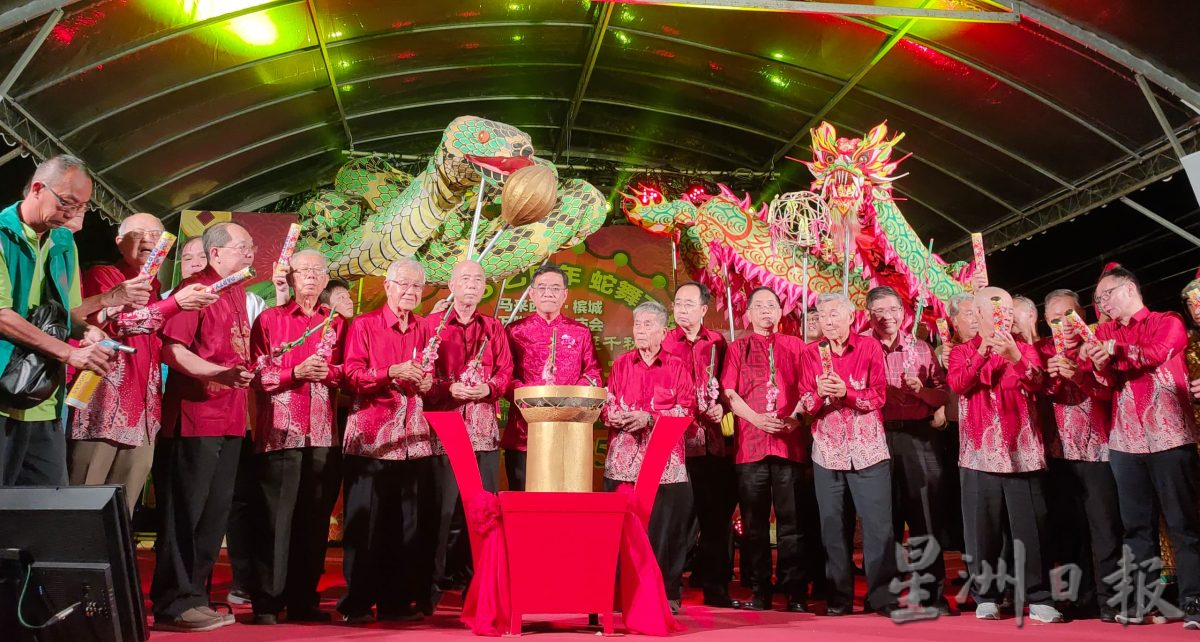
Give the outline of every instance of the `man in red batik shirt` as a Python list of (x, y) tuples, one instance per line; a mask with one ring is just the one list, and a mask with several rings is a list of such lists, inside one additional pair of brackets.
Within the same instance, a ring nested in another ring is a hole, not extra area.
[(685, 436), (686, 464), (694, 498), (695, 520), (699, 535), (694, 555), (692, 584), (699, 580), (703, 587), (705, 605), (725, 608), (735, 606), (727, 590), (732, 577), (732, 532), (729, 526), (737, 503), (737, 485), (731, 449), (727, 447), (720, 425), (725, 412), (720, 383), (727, 344), (721, 333), (702, 326), (711, 296), (707, 287), (697, 281), (678, 285), (674, 295), (673, 312), (677, 327), (667, 332), (661, 349), (680, 358), (688, 367), (696, 387), (698, 417)]
[[(1034, 397), (1042, 390), (1045, 375), (1036, 347), (1014, 338), (1012, 299), (1005, 290), (988, 286), (976, 291), (975, 310), (980, 319), (978, 336), (953, 348), (949, 358), (948, 383), (960, 397), (960, 468), (964, 533), (971, 575), (982, 578), (984, 562), (994, 569), (1001, 559), (1006, 518), (1015, 546), (1023, 548), (1024, 562), (1013, 573), (1022, 573), (1031, 619), (1045, 623), (1062, 622), (1062, 615), (1053, 605), (1048, 575), (1045, 484), (1045, 457)], [(1002, 588), (994, 583), (975, 588), (976, 619), (998, 619)]]
[[(801, 424), (794, 416), (799, 398), (801, 339), (776, 332), (782, 313), (781, 301), (773, 291), (764, 287), (751, 292), (746, 309), (752, 332), (736, 340), (728, 349), (720, 382), (735, 417), (734, 466), (744, 532), (742, 554), (748, 561), (753, 599), (737, 606), (747, 610), (771, 610), (773, 595), (777, 590), (786, 595), (786, 611), (807, 612), (808, 563), (813, 545), (802, 526), (798, 513), (798, 488), (804, 481), (807, 444), (799, 430)], [(769, 520), (774, 507), (778, 556), (775, 573), (777, 584), (772, 584)]]
[[(634, 350), (622, 354), (613, 362), (608, 388), (608, 399), (600, 419), (609, 429), (608, 450), (605, 463), (604, 491), (614, 491), (622, 484), (634, 484), (637, 480), (656, 420), (660, 416), (689, 417), (695, 414), (695, 388), (689, 371), (683, 361), (661, 349), (668, 317), (665, 307), (656, 302), (646, 301), (637, 306), (633, 313)], [(685, 466), (684, 443), (682, 437), (672, 452), (662, 475), (647, 529), (649, 539), (662, 574), (667, 598), (673, 613), (677, 613), (681, 605), (682, 575), (690, 546), (689, 535), (692, 510), (692, 495)]]
[[(249, 352), (250, 325), (246, 309), (246, 290), (239, 284), (222, 289), (217, 301), (201, 311), (183, 311), (166, 321), (161, 332), (164, 341), (163, 360), (170, 368), (163, 404), (163, 423), (152, 470), (158, 507), (163, 518), (156, 542), (156, 568), (150, 593), (157, 631), (204, 631), (233, 623), (232, 615), (221, 615), (208, 608), (209, 596), (206, 584), (225, 535), (241, 445), (247, 426), (247, 387), (253, 377)], [(238, 224), (223, 222), (210, 226), (202, 235), (209, 258), (207, 268), (179, 284), (182, 289), (195, 283), (209, 285), (250, 265), (257, 249), (249, 233)]]
[[(1179, 314), (1152, 312), (1145, 307), (1135, 274), (1117, 265), (1104, 273), (1096, 289), (1096, 302), (1111, 320), (1100, 324), (1096, 331), (1097, 342), (1084, 344), (1080, 355), (1091, 360), (1101, 382), (1113, 386), (1112, 425), (1108, 440), (1110, 463), (1117, 486), (1125, 542), (1138, 564), (1159, 557), (1157, 529), (1159, 510), (1165, 518), (1176, 562), (1180, 604), (1186, 628), (1200, 629), (1200, 497), (1198, 491), (1196, 435), (1185, 360), (1187, 334)], [(1141, 622), (1145, 614), (1139, 611), (1119, 614), (1118, 621)]]
[[(251, 359), (257, 369), (253, 385), (256, 412), (254, 474), (260, 491), (255, 496), (256, 542), (252, 554), (257, 580), (252, 586), (253, 624), (276, 624), (278, 613), (286, 608), (288, 622), (327, 622), (331, 617), (319, 610), (318, 582), (323, 574), (330, 516), (341, 481), (341, 456), (334, 416), (336, 389), (341, 380), (343, 320), (330, 318), (334, 312), (317, 301), (328, 279), (326, 258), (316, 250), (299, 250), (289, 259), (287, 280), (296, 293), (292, 300), (264, 311), (255, 322), (251, 332)], [(299, 346), (278, 355), (282, 345), (297, 341), (311, 332)]]
[(851, 501), (862, 521), (864, 566), (867, 583), (866, 605), (882, 615), (890, 616), (898, 601), (889, 586), (897, 574), (892, 517), (892, 486), (889, 456), (881, 414), (887, 385), (883, 349), (876, 339), (850, 332), (855, 307), (848, 298), (840, 294), (823, 294), (818, 297), (818, 316), (825, 340), (806, 345), (801, 361), (800, 408), (812, 418), (814, 476), (829, 578), (828, 615), (848, 615), (852, 610), (854, 593), (853, 522), (845, 512)]
[[(879, 286), (867, 292), (866, 304), (873, 335), (883, 347), (887, 383), (882, 414), (887, 442), (892, 461), (893, 507), (893, 527), (897, 542), (903, 542), (906, 524), (913, 549), (930, 550), (939, 549), (923, 572), (931, 574), (934, 580), (922, 605), (935, 607), (943, 616), (952, 613), (944, 597), (945, 565), (937, 538), (943, 531), (944, 515), (943, 483), (944, 477), (941, 455), (943, 435), (932, 424), (934, 413), (948, 401), (944, 370), (929, 344), (902, 330), (906, 312), (899, 295), (889, 286)], [(919, 547), (913, 538), (927, 538)]]
[[(513, 371), (512, 357), (504, 328), (499, 320), (476, 309), (486, 289), (486, 277), (478, 261), (466, 260), (454, 266), (449, 286), (453, 301), (447, 310), (425, 317), (424, 324), (438, 337), (439, 345), (432, 388), (426, 398), (426, 409), (433, 411), (457, 411), (463, 416), (476, 455), (484, 488), (495, 493), (499, 486), (499, 450), (498, 401), (507, 391)], [(462, 505), (452, 469), (440, 443), (434, 439), (434, 476), (438, 485), (441, 510), (437, 552), (434, 559), (434, 577), (441, 587), (458, 587), (468, 584), (473, 572), (469, 542)]]
[(389, 265), (384, 286), (387, 299), (385, 306), (356, 318), (348, 330), (343, 367), (346, 386), (354, 396), (343, 442), (345, 477), (344, 573), (348, 588), (337, 608), (349, 624), (365, 624), (374, 621), (371, 608), (376, 605), (380, 619), (412, 620), (433, 612), (430, 604), (438, 514), (433, 473), (430, 428), (423, 415), (422, 396), (432, 388), (432, 375), (421, 366), (432, 332), (415, 312), (425, 285), (425, 268), (414, 259), (400, 259)]
[(1061, 339), (1062, 351), (1057, 347), (1054, 336), (1039, 341), (1036, 345), (1045, 364), (1048, 380), (1045, 393), (1051, 403), (1052, 416), (1042, 417), (1048, 457), (1050, 514), (1049, 527), (1058, 544), (1055, 562), (1075, 564), (1081, 568), (1080, 591), (1073, 602), (1078, 610), (1077, 617), (1098, 617), (1107, 622), (1116, 622), (1117, 610), (1107, 602), (1116, 595), (1115, 585), (1103, 579), (1118, 571), (1122, 541), (1118, 493), (1109, 460), (1108, 440), (1111, 424), (1111, 389), (1098, 383), (1092, 374), (1090, 365), (1080, 360), (1081, 336), (1076, 325), (1064, 318), (1069, 309), (1081, 320), (1084, 312), (1077, 294), (1071, 290), (1061, 289), (1048, 293), (1044, 303), (1045, 321)]
[[(67, 458), (70, 484), (75, 485), (115, 484), (124, 486), (131, 517), (151, 468), (155, 440), (161, 424), (161, 340), (157, 332), (166, 320), (182, 309), (199, 310), (218, 299), (206, 292), (204, 286), (195, 284), (161, 300), (159, 280), (143, 277), (150, 285), (146, 304), (107, 308), (92, 317), (92, 321), (115, 339), (136, 350), (134, 354), (118, 352), (114, 368), (100, 381), (87, 407), (72, 411)], [(96, 266), (88, 270), (82, 277), (82, 295), (87, 297), (108, 292), (122, 283), (139, 278), (142, 268), (164, 231), (161, 221), (152, 214), (138, 213), (125, 218), (119, 226), (116, 242), (121, 259), (117, 264)]]
[[(532, 278), (530, 292), (536, 312), (508, 325), (507, 332), (514, 368), (510, 389), (543, 385), (570, 385), (601, 386), (601, 376), (591, 332), (586, 325), (561, 314), (567, 295), (567, 278), (562, 269), (552, 263), (537, 268)], [(507, 422), (500, 444), (504, 451), (505, 469), (510, 490), (525, 491), (528, 426), (520, 412), (510, 405)], [(550, 363), (552, 347), (555, 359)]]

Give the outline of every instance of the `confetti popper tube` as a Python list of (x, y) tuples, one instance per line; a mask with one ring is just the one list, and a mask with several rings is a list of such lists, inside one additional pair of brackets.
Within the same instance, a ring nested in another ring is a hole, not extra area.
[[(66, 405), (81, 410), (87, 408), (103, 378), (102, 376), (90, 370), (83, 370), (79, 374), (65, 398)], [(122, 353), (131, 354), (136, 353), (136, 349), (111, 340), (107, 339), (100, 342), (100, 345)]]
[(940, 340), (943, 345), (949, 345), (951, 341), (951, 337), (947, 321), (941, 317), (935, 320)]
[(825, 375), (830, 375), (833, 371), (833, 366), (831, 349), (829, 343), (823, 340), (818, 346), (821, 360), (822, 374)]
[(988, 284), (985, 247), (984, 249), (983, 238), (981, 233), (971, 233), (971, 240), (974, 257), (975, 268), (978, 273), (982, 274), (984, 284)]
[(290, 259), (294, 254), (301, 230), (301, 226), (293, 222), (290, 226), (282, 247), (280, 255), (277, 261), (277, 265), (285, 267), (289, 265)]
[(1001, 298), (997, 296), (991, 298), (992, 316), (994, 330), (998, 334), (1003, 334), (1006, 330), (1006, 321)]
[(1062, 319), (1053, 319), (1050, 323), (1053, 341), (1056, 353), (1060, 355), (1065, 353), (1066, 351), (1065, 337), (1063, 333), (1062, 323)]
[(1200, 310), (1200, 289), (1192, 289), (1187, 292), (1187, 298), (1189, 307), (1194, 313)]
[(154, 278), (164, 262), (166, 256), (176, 240), (176, 236), (168, 232), (164, 232), (155, 246), (151, 251), (150, 255), (141, 269), (141, 274)]
[(1069, 319), (1077, 328), (1083, 338), (1084, 341), (1089, 343), (1097, 341), (1097, 337), (1089, 326), (1072, 310), (1068, 310), (1066, 315)]
[(231, 286), (247, 280), (255, 276), (255, 270), (251, 267), (246, 267), (239, 271), (229, 275), (209, 286), (209, 292), (213, 294), (219, 293), (223, 290)]

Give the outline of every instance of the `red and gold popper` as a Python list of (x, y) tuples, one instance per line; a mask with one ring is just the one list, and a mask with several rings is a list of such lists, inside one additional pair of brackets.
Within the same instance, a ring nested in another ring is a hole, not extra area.
[(992, 310), (992, 317), (994, 330), (997, 335), (1002, 335), (1010, 331), (1009, 320), (1004, 310), (1002, 297), (994, 296), (990, 298)]
[(152, 250), (147, 260), (143, 265), (141, 269), (141, 274), (154, 278), (161, 267), (168, 253), (176, 240), (176, 236), (168, 232), (163, 232), (158, 242)]
[(951, 341), (951, 337), (947, 321), (942, 318), (936, 319), (936, 324), (940, 340), (942, 345), (949, 345)]
[(212, 294), (217, 294), (229, 287), (252, 278), (255, 276), (255, 270), (251, 267), (246, 267), (239, 271), (229, 275), (209, 286), (208, 291)]
[(301, 226), (293, 222), (290, 226), (284, 241), (279, 258), (277, 260), (276, 265), (285, 268), (289, 266), (291, 257), (295, 252), (298, 241), (301, 231)]
[(830, 345), (828, 341), (821, 341), (818, 346), (821, 360), (822, 372), (822, 376), (827, 376), (833, 373), (833, 365), (831, 349)]
[(1055, 348), (1056, 354), (1061, 355), (1066, 352), (1066, 340), (1062, 324), (1062, 319), (1055, 319), (1050, 321), (1050, 325), (1052, 333), (1053, 343)]
[(1085, 343), (1092, 343), (1097, 341), (1097, 337), (1089, 326), (1076, 314), (1074, 310), (1068, 309), (1064, 315), (1077, 329)]
[(982, 275), (984, 285), (988, 285), (988, 276), (986, 262), (986, 254), (981, 233), (971, 233), (971, 240), (974, 257), (975, 271)]
[(1193, 288), (1187, 292), (1187, 299), (1189, 308), (1193, 315), (1194, 316), (1200, 316), (1200, 288)]

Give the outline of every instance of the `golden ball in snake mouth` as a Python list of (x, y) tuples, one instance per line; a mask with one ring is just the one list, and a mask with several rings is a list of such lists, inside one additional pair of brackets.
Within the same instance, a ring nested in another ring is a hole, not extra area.
[(533, 165), (514, 171), (506, 181), (502, 192), (501, 215), (509, 225), (520, 226), (539, 221), (547, 216), (557, 201), (557, 179), (552, 169), (539, 165)]

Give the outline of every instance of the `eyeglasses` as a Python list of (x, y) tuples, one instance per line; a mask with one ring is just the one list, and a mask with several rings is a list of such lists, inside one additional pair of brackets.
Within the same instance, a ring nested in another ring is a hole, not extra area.
[(1120, 288), (1129, 285), (1127, 281), (1106, 289), (1102, 292), (1098, 292), (1095, 298), (1098, 303), (1106, 303), (1111, 297), (1114, 292)]
[(164, 231), (158, 230), (150, 230), (134, 229), (126, 232), (123, 236), (129, 237), (136, 240), (146, 239), (152, 241), (158, 241), (164, 233)]
[(60, 209), (67, 213), (76, 214), (85, 210), (88, 204), (87, 202), (79, 203), (66, 201), (47, 185), (44, 185), (45, 189), (51, 193), (55, 198)]
[(697, 309), (702, 306), (701, 304), (692, 302), (678, 302), (673, 305), (675, 310), (684, 311), (689, 311)]
[(894, 316), (902, 313), (904, 308), (898, 307), (890, 307), (888, 308), (873, 308), (869, 310), (871, 314), (878, 317), (885, 316)]
[(540, 295), (558, 295), (565, 291), (565, 288), (561, 286), (537, 286), (532, 289)]
[(325, 274), (327, 270), (320, 268), (293, 268), (291, 273), (303, 276), (311, 276), (316, 277)]
[(256, 244), (251, 244), (244, 243), (232, 246), (217, 246), (223, 249), (230, 249), (248, 255), (252, 255), (256, 253), (258, 248)]
[(394, 284), (401, 292), (416, 290), (420, 290), (424, 288), (424, 283), (412, 282), (413, 283), (393, 280), (387, 280), (386, 282)]

